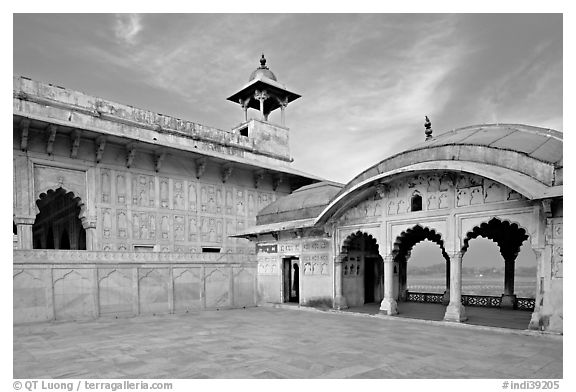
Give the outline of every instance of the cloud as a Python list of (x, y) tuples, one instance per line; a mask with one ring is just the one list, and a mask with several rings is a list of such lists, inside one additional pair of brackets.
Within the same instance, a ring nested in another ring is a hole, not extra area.
[(142, 28), (141, 16), (137, 14), (116, 14), (115, 17), (114, 32), (116, 37), (121, 41), (126, 44), (133, 45), (136, 43), (137, 37), (140, 32)]

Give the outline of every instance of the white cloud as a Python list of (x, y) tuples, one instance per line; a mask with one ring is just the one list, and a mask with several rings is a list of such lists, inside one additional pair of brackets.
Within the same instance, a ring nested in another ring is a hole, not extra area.
[(125, 43), (132, 45), (136, 43), (137, 36), (142, 29), (141, 15), (135, 14), (117, 14), (115, 23), (114, 28), (114, 32), (117, 38)]

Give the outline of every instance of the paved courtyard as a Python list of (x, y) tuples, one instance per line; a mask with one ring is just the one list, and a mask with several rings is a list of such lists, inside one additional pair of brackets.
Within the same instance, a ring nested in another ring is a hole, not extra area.
[(404, 319), (391, 319), (341, 313), (262, 308), (199, 312), (191, 314), (121, 319), (99, 319), (94, 321), (50, 323), (14, 327), (14, 378), (537, 378), (562, 378), (562, 338), (557, 336), (529, 336), (511, 332), (502, 332), (478, 328), (428, 324)]

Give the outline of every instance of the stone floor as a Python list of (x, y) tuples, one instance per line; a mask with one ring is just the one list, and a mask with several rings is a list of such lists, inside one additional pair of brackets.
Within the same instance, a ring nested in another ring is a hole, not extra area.
[[(524, 330), (528, 327), (531, 318), (532, 312), (528, 311), (468, 306), (465, 310), (467, 318), (466, 324)], [(438, 321), (442, 321), (445, 314), (446, 306), (440, 304), (408, 302), (402, 302), (398, 304), (398, 317), (426, 320)], [(344, 310), (348, 312), (371, 314), (378, 314), (380, 311), (380, 303), (371, 303), (360, 307), (354, 307)]]
[(82, 322), (65, 322), (15, 326), (13, 332), (13, 378), (408, 378), (562, 378), (563, 337), (543, 335), (530, 336), (517, 332), (502, 332), (473, 327), (427, 324), (406, 319), (391, 319), (342, 313), (264, 308), (200, 312), (191, 314), (119, 319), (101, 319)]

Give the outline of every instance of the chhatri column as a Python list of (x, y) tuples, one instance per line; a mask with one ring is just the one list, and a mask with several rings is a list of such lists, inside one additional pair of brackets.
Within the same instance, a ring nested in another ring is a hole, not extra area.
[(268, 94), (265, 90), (261, 91), (256, 90), (254, 95), (255, 99), (259, 100), (260, 104), (260, 108), (261, 118), (264, 122), (265, 121), (267, 120), (267, 116), (264, 111), (264, 101), (268, 98)]
[(501, 300), (501, 308), (514, 309), (516, 302), (516, 296), (514, 293), (514, 284), (515, 262), (516, 256), (507, 256), (505, 259), (505, 266), (504, 289), (504, 293)]
[(461, 282), (462, 268), (462, 252), (456, 252), (449, 255), (450, 259), (450, 302), (447, 307), (444, 319), (446, 321), (461, 322), (466, 320), (465, 309), (461, 302), (461, 294), (462, 286)]
[(384, 277), (385, 281), (384, 286), (384, 298), (381, 303), (380, 312), (389, 315), (394, 315), (398, 314), (397, 306), (397, 302), (394, 298), (394, 257), (391, 255), (387, 255), (384, 259)]
[(343, 280), (342, 265), (347, 256), (346, 254), (340, 254), (334, 258), (334, 270), (335, 286), (334, 309), (344, 309), (348, 308), (345, 297), (343, 295)]

